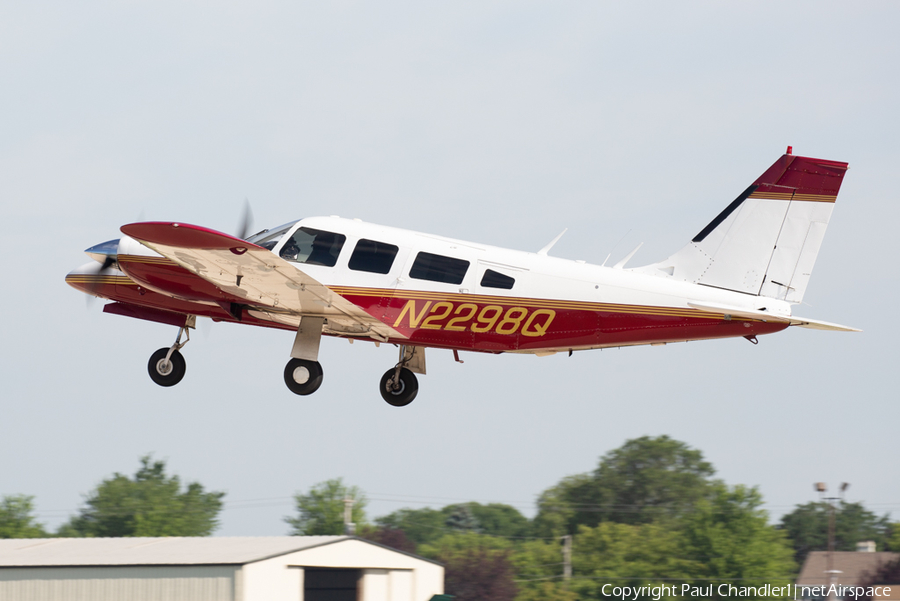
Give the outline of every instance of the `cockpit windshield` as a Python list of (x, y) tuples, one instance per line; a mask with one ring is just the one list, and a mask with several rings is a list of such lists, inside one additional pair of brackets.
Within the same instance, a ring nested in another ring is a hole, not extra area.
[(286, 224), (282, 225), (270, 230), (264, 230), (247, 238), (247, 241), (267, 249), (272, 250), (279, 243), (281, 239), (299, 220), (295, 220)]

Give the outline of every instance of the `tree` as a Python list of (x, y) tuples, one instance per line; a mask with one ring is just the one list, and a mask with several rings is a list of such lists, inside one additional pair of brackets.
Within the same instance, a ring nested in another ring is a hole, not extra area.
[(561, 538), (547, 539), (517, 540), (514, 546), (514, 552), (511, 557), (519, 590), (516, 601), (577, 601), (577, 595), (568, 589), (568, 585), (563, 579), (563, 555)]
[(314, 485), (307, 494), (296, 494), (295, 499), (298, 515), (294, 517), (286, 517), (285, 521), (292, 526), (291, 535), (339, 535), (345, 532), (344, 520), (345, 498), (353, 499), (351, 520), (358, 527), (365, 525), (365, 515), (364, 508), (367, 502), (365, 495), (356, 487), (345, 485), (340, 477)]
[(508, 541), (494, 537), (469, 532), (446, 535), (429, 545), (422, 545), (419, 550), (422, 555), (436, 560), (445, 565), (445, 592), (449, 595), (453, 595), (457, 601), (512, 601), (516, 596), (517, 590), (511, 557), (512, 552), (511, 545)]
[(447, 505), (439, 510), (428, 508), (416, 509), (404, 508), (375, 519), (375, 523), (382, 527), (402, 530), (416, 544), (432, 543), (451, 531), (475, 531), (490, 535), (506, 537), (528, 537), (531, 533), (531, 522), (514, 507), (503, 504), (483, 504), (473, 503)]
[[(578, 595), (578, 599), (591, 600), (609, 599), (603, 593), (602, 588), (607, 582), (615, 586), (648, 587), (646, 594), (637, 596), (640, 601), (655, 599), (649, 588), (671, 580), (686, 581), (695, 568), (693, 561), (683, 557), (680, 534), (673, 528), (656, 524), (625, 524), (610, 522), (603, 522), (594, 527), (580, 526), (573, 538), (573, 575), (572, 588)], [(658, 594), (663, 599), (678, 599), (681, 595)]]
[[(782, 518), (780, 526), (787, 534), (793, 545), (796, 561), (801, 565), (809, 552), (817, 550), (828, 550), (828, 540), (829, 505), (823, 502), (813, 502), (797, 506), (793, 511)], [(857, 542), (869, 540), (875, 541), (878, 548), (883, 550), (890, 525), (887, 516), (879, 517), (864, 508), (861, 503), (849, 503), (841, 501), (835, 509), (835, 551), (854, 551)]]
[(482, 532), (479, 520), (475, 516), (469, 504), (459, 504), (446, 507), (444, 512), (446, 516), (445, 525), (450, 530), (460, 532), (469, 532), (478, 533)]
[(149, 455), (141, 458), (141, 465), (133, 479), (118, 473), (103, 481), (86, 499), (86, 507), (59, 529), (59, 536), (100, 537), (197, 536), (209, 536), (218, 526), (217, 518), (225, 492), (205, 492), (203, 486), (195, 482), (189, 483), (182, 492), (179, 476), (166, 476), (164, 461), (153, 461)]
[(33, 513), (33, 497), (24, 495), (7, 495), (0, 500), (0, 538), (40, 538), (48, 536), (43, 525), (36, 523)]
[(383, 526), (375, 527), (368, 526), (361, 529), (359, 536), (367, 540), (401, 551), (409, 553), (415, 553), (417, 548), (417, 544), (407, 536), (403, 530)]
[(611, 521), (623, 523), (649, 523), (661, 517), (679, 515), (709, 494), (714, 470), (711, 464), (703, 460), (702, 453), (666, 436), (651, 438), (647, 436), (627, 441), (623, 446), (605, 455), (594, 473), (594, 488), (601, 510), (596, 516), (596, 521)]
[(757, 489), (738, 486), (731, 488), (719, 483), (711, 499), (699, 501), (693, 510), (681, 519), (680, 529), (682, 537), (681, 556), (692, 560), (691, 575), (699, 586), (704, 586), (710, 582), (739, 582), (745, 586), (758, 586), (768, 583), (774, 586), (784, 586), (790, 584), (796, 568), (791, 547), (784, 533), (769, 525), (767, 513), (761, 509), (762, 498)]
[(404, 508), (375, 519), (376, 524), (381, 527), (402, 530), (406, 536), (419, 545), (436, 541), (448, 532), (445, 524), (447, 516), (440, 510), (428, 508), (417, 509)]
[(595, 508), (594, 482), (590, 473), (564, 477), (559, 483), (543, 492), (537, 499), (538, 511), (534, 521), (534, 532), (541, 537), (561, 536), (565, 534), (573, 534), (577, 531), (579, 524), (594, 523), (594, 516), (586, 514)]
[(536, 523), (537, 531), (544, 535), (574, 534), (581, 524), (592, 527), (604, 522), (635, 524), (651, 523), (658, 520), (676, 518), (690, 510), (692, 506), (712, 493), (714, 469), (711, 464), (703, 460), (702, 453), (666, 436), (652, 438), (647, 436), (627, 441), (623, 446), (604, 455), (594, 473), (568, 477), (541, 495)]
[(859, 586), (864, 589), (864, 593), (855, 597), (859, 601), (877, 601), (878, 597), (870, 587), (874, 587), (882, 585), (896, 585), (900, 580), (900, 558), (884, 562), (871, 572), (864, 573), (860, 578)]
[(885, 550), (895, 552), (900, 552), (900, 522), (890, 523), (886, 536), (887, 538), (885, 546)]
[[(449, 505), (440, 510), (450, 519), (453, 515), (454, 525), (448, 524), (450, 528), (475, 530), (488, 535), (507, 537), (528, 537), (531, 533), (531, 525), (528, 519), (512, 506), (504, 504), (494, 503), (484, 505), (473, 502), (472, 503)], [(464, 527), (463, 522), (468, 522), (469, 528)]]

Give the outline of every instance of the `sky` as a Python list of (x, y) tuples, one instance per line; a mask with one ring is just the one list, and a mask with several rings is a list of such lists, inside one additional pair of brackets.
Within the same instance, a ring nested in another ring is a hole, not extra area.
[[(531, 517), (537, 496), (565, 476), (593, 470), (601, 456), (635, 437), (667, 435), (703, 452), (725, 482), (759, 487), (773, 522), (796, 505), (817, 499), (813, 482), (850, 483), (846, 498), (900, 521), (896, 322), (888, 318), (885, 302), (897, 296), (898, 208), (899, 4), (890, 2), (378, 2), (87, 2), (0, 3), (0, 251), (4, 260), (0, 364), (0, 494), (33, 494), (39, 520), (54, 529), (81, 508), (86, 494), (114, 472), (133, 475), (145, 453), (166, 461), (170, 472), (227, 495), (218, 535), (287, 535), (293, 495), (338, 476), (368, 494), (370, 519), (404, 507), (436, 507), (464, 501), (508, 503)], [(175, 328), (107, 314), (63, 281), (67, 272), (89, 260), (82, 250), (118, 236), (120, 225), (141, 220), (174, 220), (236, 232), (246, 198), (258, 230), (307, 216), (335, 215), (533, 252), (569, 228), (551, 254), (596, 263), (620, 259), (643, 242), (629, 266), (655, 262), (678, 250), (790, 146), (796, 154), (851, 163), (799, 315), (862, 328), (861, 334), (791, 328), (753, 344), (737, 339), (539, 357), (464, 353), (458, 365), (449, 351), (431, 350), (416, 402), (399, 410), (381, 401), (376, 382), (397, 361), (395, 348), (325, 338), (320, 352), (325, 381), (315, 395), (297, 398), (282, 382), (293, 338), (291, 333), (201, 321), (186, 348), (187, 376), (176, 388), (159, 388), (146, 376), (149, 354), (174, 342)]]

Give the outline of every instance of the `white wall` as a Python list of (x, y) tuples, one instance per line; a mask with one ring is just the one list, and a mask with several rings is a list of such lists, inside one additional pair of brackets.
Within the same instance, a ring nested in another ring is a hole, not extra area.
[(176, 567), (156, 566), (109, 566), (105, 567), (58, 567), (6, 568), (0, 569), (0, 601), (123, 601), (235, 601), (236, 566), (180, 566)]
[(364, 570), (361, 585), (363, 592), (363, 601), (428, 601), (433, 595), (443, 593), (444, 567), (431, 562), (358, 540), (346, 540), (296, 552), (245, 565), (243, 569), (243, 582), (244, 598), (236, 601), (297, 601), (302, 599), (303, 583), (302, 571), (297, 567), (350, 568)]
[(361, 601), (394, 601), (391, 596), (390, 592), (390, 571), (381, 569), (369, 569), (363, 571), (363, 575), (361, 583), (362, 590)]
[(284, 556), (244, 565), (242, 575), (243, 598), (235, 601), (298, 601), (303, 599), (303, 570), (296, 567), (290, 567)]

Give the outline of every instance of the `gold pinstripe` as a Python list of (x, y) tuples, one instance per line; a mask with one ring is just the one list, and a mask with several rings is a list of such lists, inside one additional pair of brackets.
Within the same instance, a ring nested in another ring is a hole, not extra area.
[[(584, 311), (672, 317), (681, 317), (722, 320), (725, 316), (693, 309), (687, 309), (638, 305), (631, 305), (543, 299), (434, 292), (339, 286), (330, 286), (332, 291), (342, 296), (356, 296), (386, 298), (395, 298), (403, 300), (419, 300), (461, 302), (510, 305), (533, 308)], [(85, 274), (67, 275), (65, 281), (70, 284), (113, 285), (139, 286), (138, 283), (125, 276), (100, 276)], [(756, 320), (734, 317), (732, 321), (754, 321)]]
[(836, 195), (824, 195), (802, 194), (767, 192), (757, 192), (751, 194), (748, 198), (759, 199), (782, 200), (794, 201), (823, 202), (834, 203), (836, 200)]
[(178, 264), (168, 258), (162, 257), (141, 256), (133, 255), (121, 255), (116, 259), (120, 262), (133, 263), (153, 264), (177, 266)]
[(542, 299), (518, 297), (504, 297), (480, 295), (370, 288), (362, 288), (339, 286), (334, 286), (329, 289), (342, 296), (385, 297), (406, 300), (421, 300), (481, 303), (511, 305), (535, 308), (606, 312), (675, 317), (683, 317), (713, 319), (723, 319), (723, 317), (700, 310), (636, 305), (630, 305)]
[(83, 274), (66, 276), (65, 281), (71, 284), (92, 284), (129, 285), (138, 286), (138, 284), (126, 276), (102, 276)]

